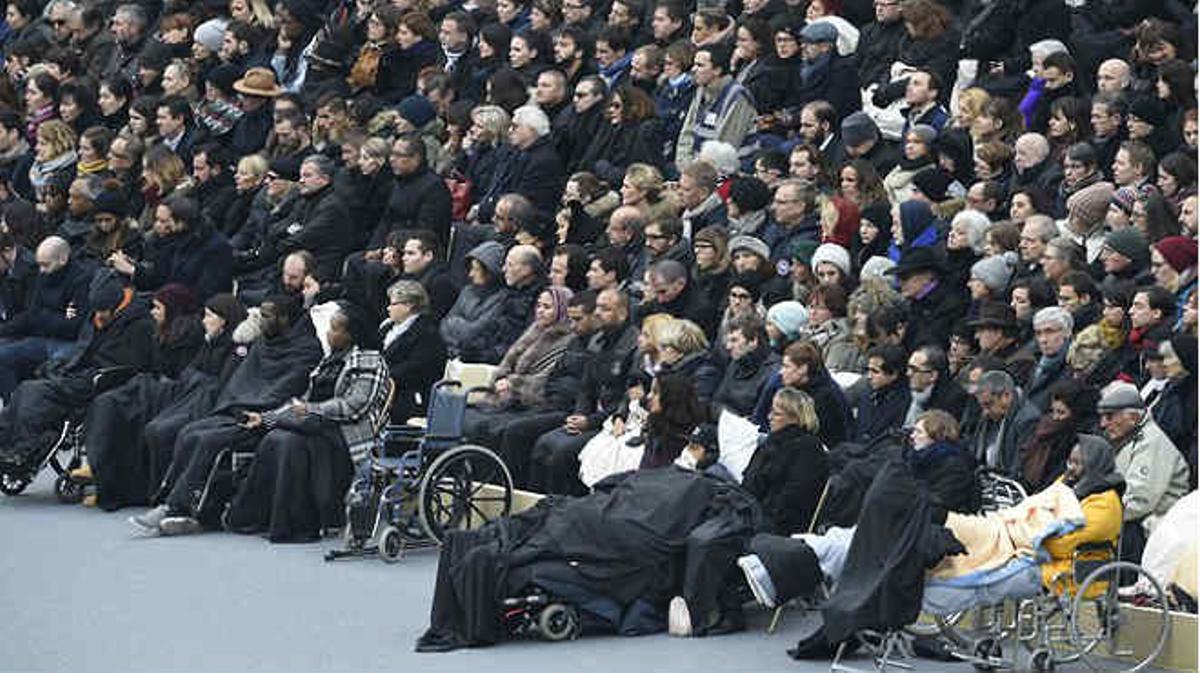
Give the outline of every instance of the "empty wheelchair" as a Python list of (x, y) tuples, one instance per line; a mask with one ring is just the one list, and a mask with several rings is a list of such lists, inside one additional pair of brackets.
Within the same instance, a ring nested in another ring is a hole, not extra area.
[(347, 496), (347, 523), (344, 534), (345, 549), (327, 552), (325, 560), (377, 554), (389, 563), (401, 559), (408, 548), (440, 545), (449, 531), (477, 527), (510, 513), (513, 499), (512, 476), (501, 458), (485, 447), (462, 443), (462, 424), (468, 396), (473, 390), (456, 381), (442, 380), (432, 386), (424, 429), (415, 425), (387, 426), (380, 432), (369, 463), (361, 467)]
[[(22, 465), (0, 463), (0, 493), (9, 496), (21, 494), (45, 467), (49, 466), (56, 473), (55, 492), (61, 503), (74, 504), (82, 500), (87, 483), (73, 479), (70, 475), (71, 471), (83, 465), (86, 455), (84, 436), (87, 405), (82, 405), (69, 412), (57, 431), (44, 434), (42, 438), (42, 446)], [(137, 372), (130, 367), (114, 367), (98, 370), (92, 377), (93, 395), (115, 388), (132, 378)]]

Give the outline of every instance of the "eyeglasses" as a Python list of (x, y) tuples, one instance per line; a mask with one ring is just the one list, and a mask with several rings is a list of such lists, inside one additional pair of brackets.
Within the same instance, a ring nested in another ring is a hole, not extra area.
[(928, 374), (933, 373), (934, 370), (926, 368), (922, 368), (912, 365), (906, 365), (906, 372), (910, 374)]

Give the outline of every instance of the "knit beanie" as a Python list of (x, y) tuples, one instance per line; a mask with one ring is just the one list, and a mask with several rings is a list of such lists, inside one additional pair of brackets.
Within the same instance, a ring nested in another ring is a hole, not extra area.
[(222, 45), (223, 37), (227, 23), (224, 19), (219, 18), (215, 18), (204, 22), (197, 26), (193, 34), (193, 41), (200, 44), (209, 51), (215, 53), (219, 51)]
[(1111, 199), (1111, 203), (1121, 209), (1127, 217), (1131, 215), (1136, 201), (1137, 195), (1136, 191), (1132, 188), (1128, 187), (1121, 187), (1115, 190)]
[(925, 124), (916, 124), (909, 128), (908, 133), (917, 137), (922, 143), (931, 148), (938, 134), (937, 129), (932, 126)]
[(222, 293), (211, 296), (205, 303), (205, 307), (223, 319), (229, 327), (235, 327), (246, 319), (247, 311), (236, 297), (230, 293)]
[(841, 128), (844, 144), (850, 148), (878, 138), (879, 134), (878, 127), (867, 113), (860, 111), (848, 115), (842, 122)]
[(1116, 252), (1130, 259), (1135, 267), (1139, 269), (1147, 268), (1149, 261), (1149, 249), (1147, 241), (1139, 229), (1135, 227), (1125, 227), (1111, 232), (1105, 237), (1104, 245)]
[(799, 338), (803, 329), (809, 324), (809, 313), (806, 307), (798, 301), (789, 300), (776, 303), (768, 309), (766, 322), (778, 328), (784, 335), (785, 340), (789, 342)]
[(1198, 245), (1195, 239), (1185, 236), (1170, 236), (1162, 239), (1155, 244), (1155, 248), (1164, 259), (1177, 273), (1181, 273), (1197, 265)]
[(1067, 199), (1067, 208), (1069, 217), (1078, 219), (1090, 226), (1103, 221), (1114, 192), (1113, 184), (1102, 181), (1079, 190)]
[(937, 167), (919, 171), (912, 176), (912, 184), (924, 195), (934, 202), (940, 202), (947, 199), (947, 191), (953, 181), (952, 176)]
[(885, 256), (876, 255), (870, 258), (864, 263), (860, 271), (860, 279), (865, 280), (869, 278), (876, 278), (883, 279), (887, 272), (895, 266), (895, 262)]
[(120, 305), (124, 297), (125, 281), (119, 274), (109, 269), (102, 269), (94, 275), (89, 288), (89, 305), (93, 311), (114, 310)]
[(761, 240), (752, 236), (740, 235), (732, 238), (729, 242), (729, 251), (732, 256), (740, 250), (745, 250), (756, 254), (767, 260), (770, 260), (770, 248)]
[(1008, 287), (1016, 268), (1019, 257), (1012, 250), (1001, 254), (983, 258), (972, 265), (970, 273), (971, 278), (982, 281), (991, 292), (993, 296), (1003, 293)]
[(849, 253), (843, 246), (833, 243), (823, 243), (815, 251), (812, 256), (810, 266), (815, 269), (822, 262), (827, 262), (832, 264), (840, 270), (843, 276), (849, 276), (851, 272), (851, 262)]
[(748, 273), (738, 273), (731, 276), (728, 285), (730, 289), (737, 287), (744, 289), (750, 295), (752, 302), (758, 302), (761, 296), (761, 286), (764, 281), (762, 274), (746, 272)]
[(799, 262), (808, 266), (812, 267), (812, 258), (816, 250), (820, 244), (816, 241), (806, 239), (802, 239), (795, 242), (792, 246), (790, 258), (794, 261)]
[(435, 118), (436, 112), (431, 102), (425, 97), (419, 94), (413, 94), (400, 101), (397, 107), (398, 114), (419, 130)]

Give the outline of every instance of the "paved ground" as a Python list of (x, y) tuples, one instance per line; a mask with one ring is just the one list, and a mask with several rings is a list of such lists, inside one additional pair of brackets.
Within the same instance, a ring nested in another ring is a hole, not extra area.
[[(8, 542), (0, 557), (0, 594), (7, 615), (0, 620), (0, 672), (120, 671), (124, 673), (204, 671), (286, 671), (290, 673), (336, 671), (597, 671), (632, 670), (724, 672), (828, 671), (828, 662), (794, 663), (784, 652), (793, 644), (798, 623), (793, 617), (774, 636), (764, 634), (765, 615), (755, 615), (748, 632), (730, 636), (690, 640), (656, 636), (637, 638), (589, 638), (567, 643), (512, 643), (493, 648), (442, 654), (415, 654), (412, 643), (426, 626), (437, 553), (419, 550), (396, 566), (371, 559), (323, 563), (321, 553), (335, 543), (281, 546), (260, 539), (213, 533), (186, 538), (133, 538), (124, 519), (133, 511), (110, 514), (55, 503), (49, 479), (42, 477), (24, 496), (0, 499), (0, 538)], [(916, 661), (917, 672), (970, 671), (967, 665)]]

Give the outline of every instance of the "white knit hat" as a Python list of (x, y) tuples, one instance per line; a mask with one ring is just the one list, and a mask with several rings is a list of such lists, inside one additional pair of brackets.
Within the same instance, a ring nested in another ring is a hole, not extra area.
[(811, 268), (816, 269), (821, 262), (827, 262), (832, 264), (840, 270), (844, 276), (849, 276), (851, 272), (851, 262), (849, 253), (845, 248), (838, 244), (834, 243), (822, 243), (814, 252), (811, 261)]

